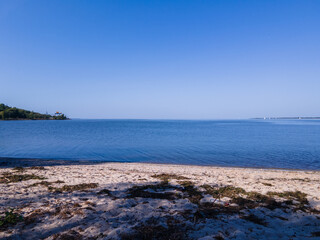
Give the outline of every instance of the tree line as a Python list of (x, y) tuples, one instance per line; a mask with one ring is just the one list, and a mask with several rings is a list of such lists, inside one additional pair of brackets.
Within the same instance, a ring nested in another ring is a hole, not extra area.
[(63, 120), (68, 119), (64, 114), (56, 115), (58, 116), (47, 114), (43, 114), (14, 107), (10, 107), (4, 104), (0, 104), (0, 120)]

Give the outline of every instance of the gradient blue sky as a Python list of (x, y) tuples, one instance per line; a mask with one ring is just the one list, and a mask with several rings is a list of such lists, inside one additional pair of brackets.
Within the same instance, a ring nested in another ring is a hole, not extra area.
[(33, 1), (0, 0), (0, 101), (10, 105), (42, 112), (62, 111), (72, 118), (125, 118), (196, 119), (247, 118), (269, 116), (320, 116), (320, 1), (314, 0), (262, 1), (190, 1), (186, 0), (132, 1), (83, 1), (77, 0)]

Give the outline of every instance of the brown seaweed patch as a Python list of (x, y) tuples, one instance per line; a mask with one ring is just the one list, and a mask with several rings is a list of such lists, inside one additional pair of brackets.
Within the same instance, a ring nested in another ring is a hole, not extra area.
[(306, 197), (308, 195), (304, 193), (299, 191), (294, 191), (296, 192), (290, 191), (286, 191), (284, 192), (267, 192), (267, 195), (272, 196), (276, 196), (287, 199), (291, 200), (295, 200), (298, 201), (303, 204), (308, 204), (308, 201)]
[[(287, 208), (292, 204), (292, 200), (296, 200), (300, 202), (300, 205), (295, 205), (295, 210), (310, 211), (315, 211), (303, 205), (308, 203), (306, 198), (306, 194), (299, 192), (286, 192), (280, 193), (270, 192), (266, 195), (258, 193), (253, 191), (251, 192), (247, 192), (241, 188), (231, 186), (221, 187), (214, 187), (207, 185), (202, 186), (206, 191), (206, 193), (212, 195), (214, 198), (219, 199), (225, 197), (231, 198), (230, 203), (234, 203), (237, 204), (238, 209), (252, 209), (258, 207), (264, 207), (272, 210), (278, 208)], [(287, 199), (283, 201), (276, 201), (273, 196), (277, 196)]]
[(202, 192), (197, 189), (191, 181), (180, 181), (179, 183), (182, 187), (183, 185), (183, 189), (181, 189), (182, 192), (187, 195), (187, 199), (188, 198), (190, 202), (195, 204), (200, 205), (200, 201), (203, 196), (202, 197)]
[(13, 183), (18, 182), (25, 181), (33, 179), (42, 180), (46, 179), (45, 177), (34, 175), (36, 174), (16, 174), (5, 172), (7, 173), (3, 173), (3, 174), (0, 178), (0, 183)]
[(96, 194), (101, 195), (106, 195), (110, 196), (111, 195), (111, 191), (107, 189), (103, 189), (101, 190)]
[(292, 181), (292, 180), (305, 182), (318, 181), (316, 180), (312, 180), (309, 178), (268, 178), (263, 180), (268, 180), (275, 181), (273, 180), (282, 181)]
[(27, 216), (25, 218), (25, 224), (28, 225), (34, 223), (38, 221), (44, 216), (48, 214), (52, 214), (52, 212), (48, 210), (36, 209)]
[(271, 186), (269, 187), (274, 186), (272, 184), (264, 182), (262, 182), (260, 183), (266, 186)]
[(48, 189), (49, 191), (57, 193), (68, 192), (79, 191), (83, 191), (94, 188), (98, 187), (98, 184), (96, 183), (81, 183), (83, 184), (71, 185), (65, 185), (60, 188), (53, 187), (49, 186)]
[(197, 211), (192, 215), (190, 216), (193, 218), (193, 222), (197, 222), (202, 219), (217, 219), (219, 215), (224, 214), (230, 215), (239, 213), (239, 207), (229, 206), (219, 204), (211, 203), (206, 203), (199, 205)]
[(11, 170), (13, 170), (17, 172), (23, 172), (26, 170), (22, 167), (15, 167)]
[(81, 208), (80, 209), (81, 205), (77, 203), (73, 204), (69, 204), (63, 205), (56, 207), (54, 214), (55, 215), (59, 217), (59, 218), (66, 219), (72, 218), (75, 215), (82, 215), (84, 214), (82, 209)]
[(186, 180), (191, 179), (187, 177), (174, 174), (168, 174), (162, 173), (164, 174), (156, 174), (151, 176), (151, 177), (161, 179), (159, 180), (165, 181), (169, 181), (171, 179), (182, 180)]
[(246, 191), (242, 188), (232, 186), (218, 187), (213, 187), (209, 185), (202, 185), (202, 186), (206, 191), (206, 193), (211, 195), (215, 198), (221, 198), (226, 197), (233, 198), (237, 197), (241, 194), (246, 194)]
[(54, 182), (43, 181), (32, 184), (27, 187), (34, 187), (39, 185), (47, 187), (55, 183), (58, 183), (56, 184), (60, 183), (64, 183), (65, 182), (59, 180)]
[[(132, 186), (134, 187), (127, 189), (128, 194), (128, 198), (133, 198), (138, 197), (145, 198), (164, 199), (172, 200), (177, 198), (179, 196), (175, 193), (173, 192), (169, 192), (167, 191), (175, 187), (170, 185), (166, 182), (161, 182), (161, 183), (154, 185)], [(163, 192), (158, 192), (161, 191)]]

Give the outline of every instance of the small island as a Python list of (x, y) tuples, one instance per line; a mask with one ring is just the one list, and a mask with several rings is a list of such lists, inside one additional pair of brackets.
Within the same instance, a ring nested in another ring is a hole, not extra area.
[(63, 113), (57, 112), (53, 115), (47, 114), (43, 114), (36, 112), (26, 110), (14, 107), (10, 107), (4, 104), (0, 103), (0, 120), (65, 120), (69, 119)]

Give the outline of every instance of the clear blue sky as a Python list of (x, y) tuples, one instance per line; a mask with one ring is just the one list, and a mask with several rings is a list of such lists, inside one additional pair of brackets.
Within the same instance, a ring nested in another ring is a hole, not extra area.
[(0, 101), (10, 105), (42, 112), (61, 111), (74, 118), (131, 118), (198, 119), (243, 118), (271, 116), (320, 116), (320, 0), (258, 1), (213, 1), (164, 0), (154, 1), (97, 1), (63, 0), (47, 1), (41, 0), (33, 1), (0, 0)]

